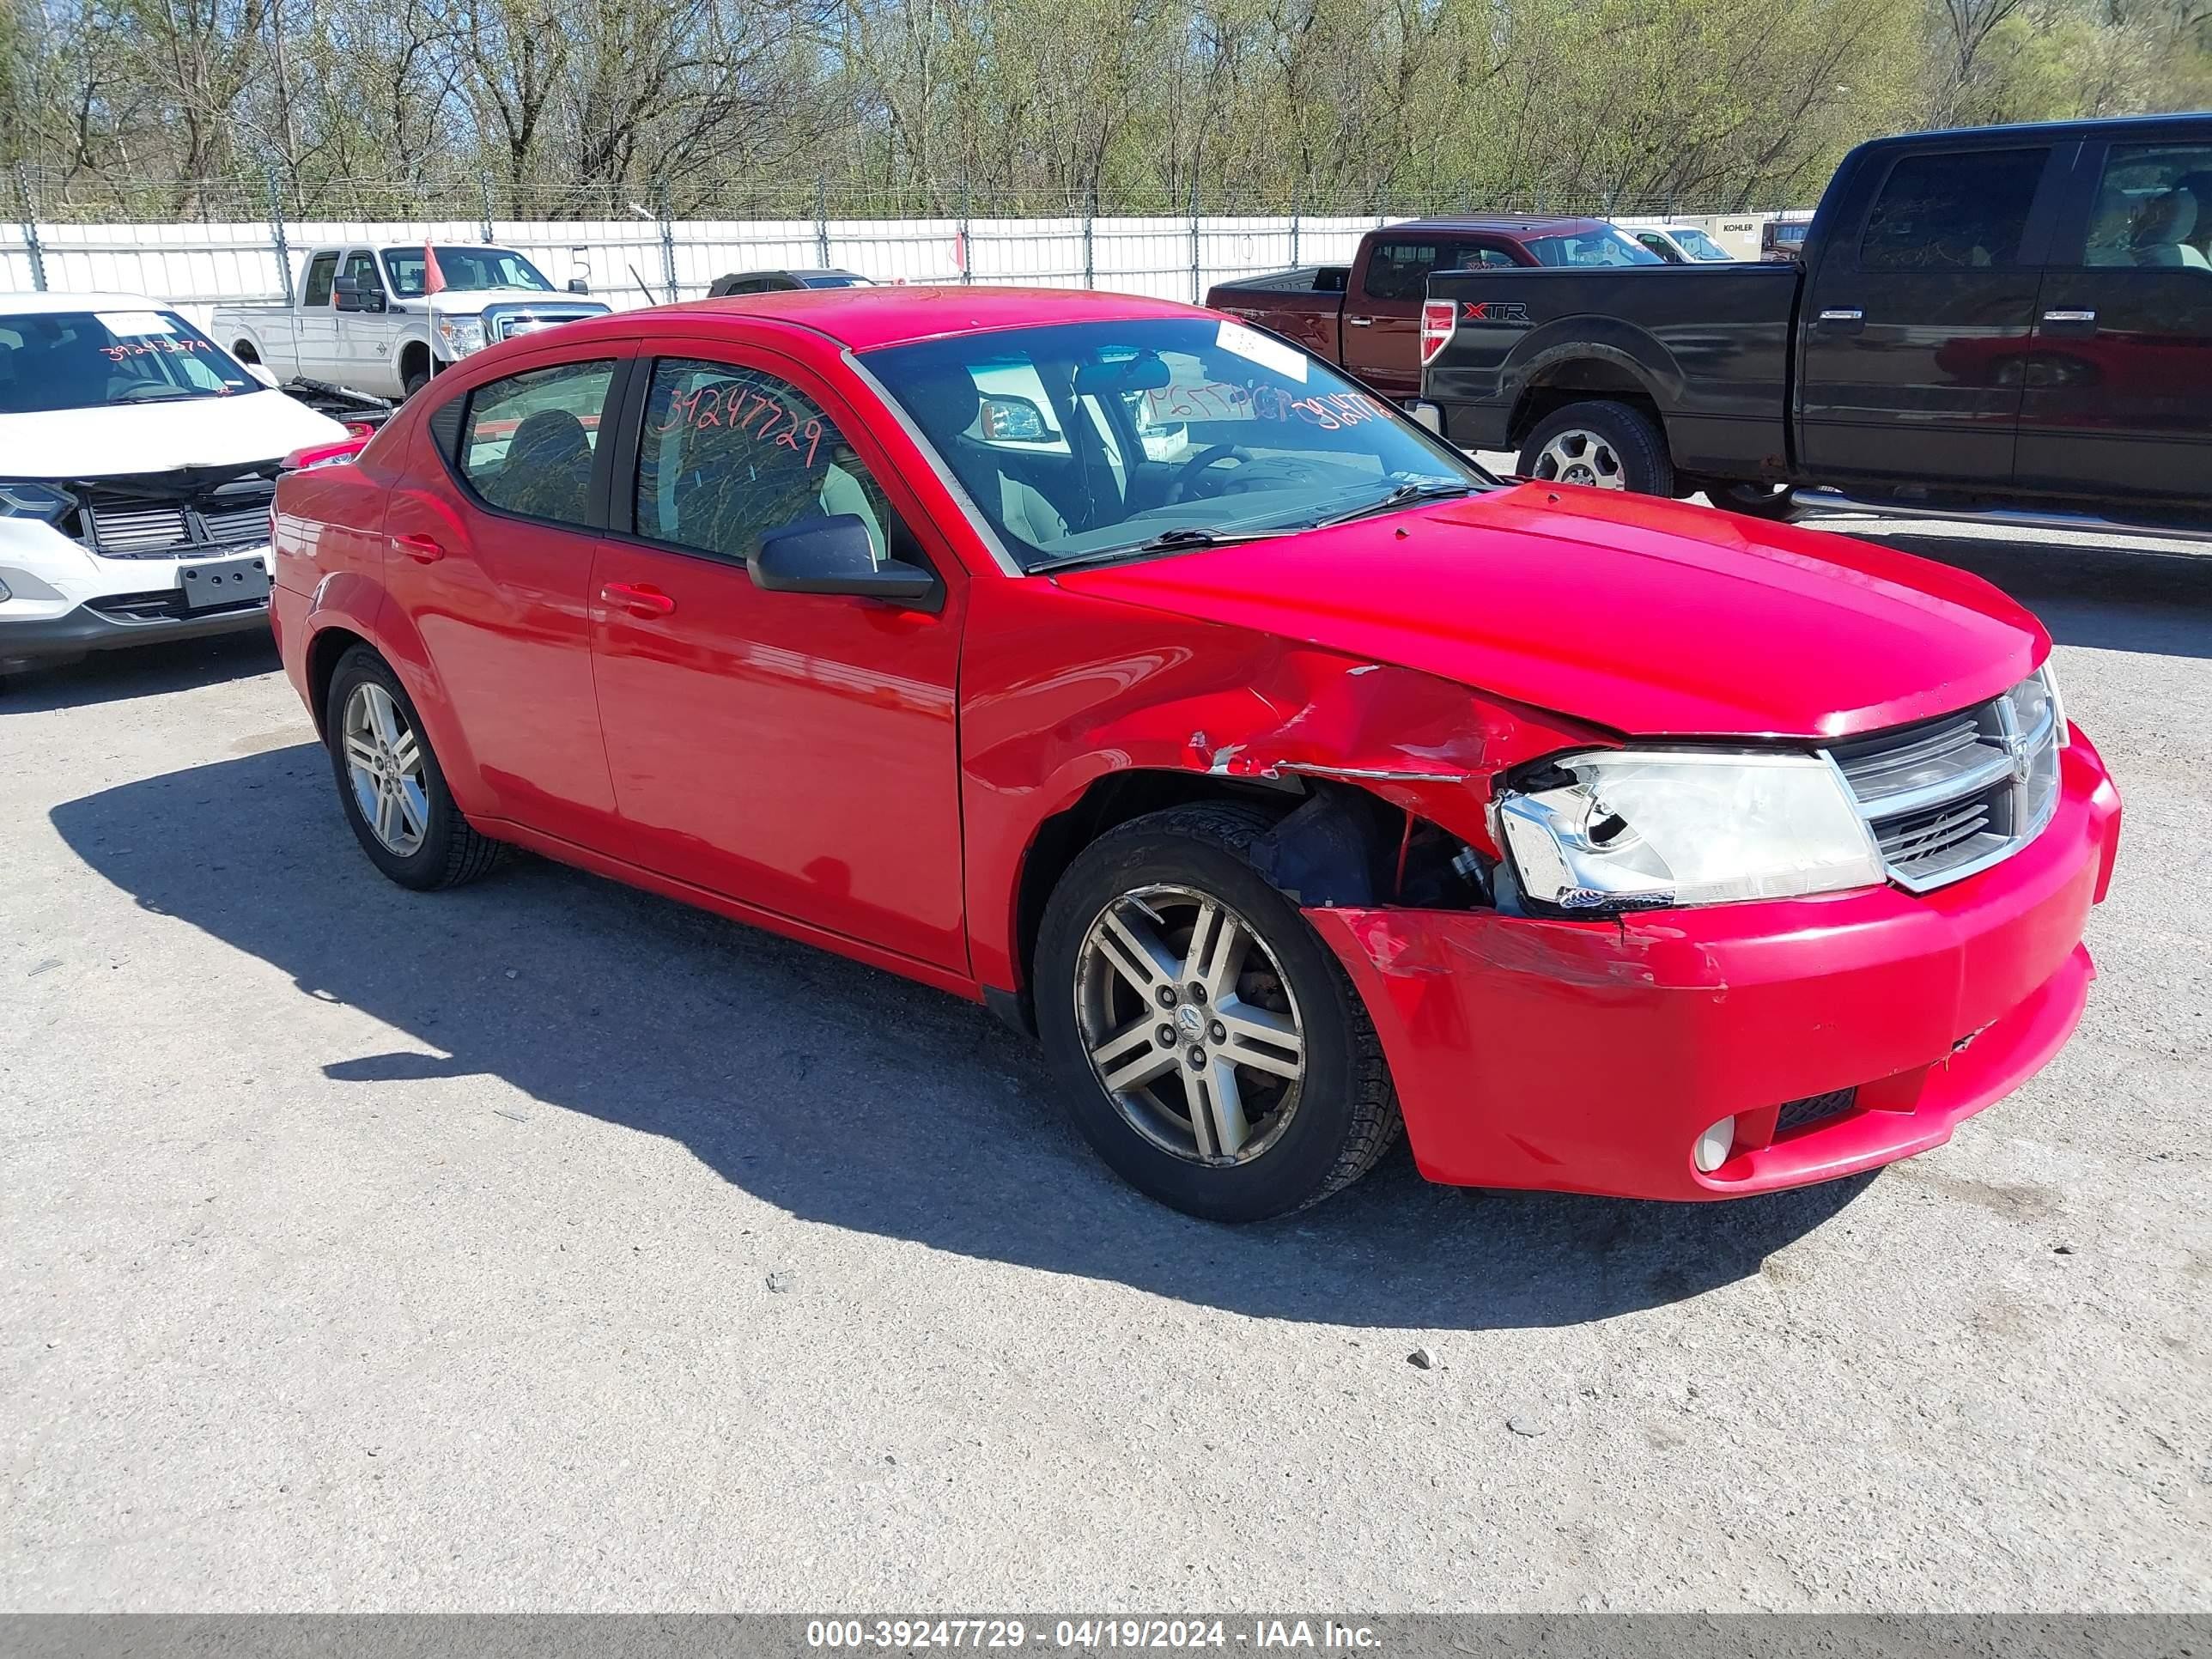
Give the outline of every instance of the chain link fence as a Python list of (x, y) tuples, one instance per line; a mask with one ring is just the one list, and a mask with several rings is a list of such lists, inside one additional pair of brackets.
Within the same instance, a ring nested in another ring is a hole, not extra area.
[(1421, 214), (1540, 213), (1699, 223), (1748, 258), (1771, 212), (1744, 212), (1713, 200), (1618, 197), (1594, 191), (1466, 192), (1451, 200), (1227, 201), (1193, 190), (1179, 205), (1146, 195), (892, 188), (850, 180), (732, 188), (678, 217), (665, 186), (637, 191), (554, 185), (499, 188), (486, 180), (337, 180), (303, 187), (276, 174), (179, 183), (76, 179), (21, 166), (13, 170), (13, 226), (0, 226), (0, 289), (150, 294), (193, 313), (225, 301), (291, 301), (306, 254), (316, 246), (490, 242), (526, 252), (557, 285), (580, 277), (595, 295), (621, 308), (702, 296), (716, 276), (739, 270), (841, 267), (886, 283), (1010, 283), (1095, 288), (1196, 301), (1213, 283), (1285, 267), (1347, 261), (1365, 230)]

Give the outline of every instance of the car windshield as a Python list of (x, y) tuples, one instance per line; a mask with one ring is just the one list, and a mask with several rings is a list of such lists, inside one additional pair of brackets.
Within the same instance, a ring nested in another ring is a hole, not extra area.
[(1734, 258), (1703, 230), (1693, 228), (1680, 228), (1668, 232), (1672, 238), (1692, 258), (1705, 262), (1730, 262)]
[[(446, 291), (464, 292), (505, 289), (552, 292), (553, 286), (526, 258), (510, 250), (488, 246), (438, 245), (433, 248)], [(422, 298), (425, 292), (425, 248), (418, 246), (383, 249), (382, 255), (395, 296), (404, 299)]]
[(27, 413), (229, 396), (262, 389), (238, 363), (173, 312), (149, 308), (0, 314), (0, 413)]
[(1587, 231), (1526, 238), (1524, 246), (1543, 266), (1579, 266), (1661, 265), (1667, 262), (1628, 234), (1612, 226), (1601, 226)]
[(949, 337), (870, 352), (861, 360), (908, 414), (1011, 552), (1025, 568), (1279, 532), (1419, 499), (1477, 489), (1494, 482), (1460, 454), (1322, 362), (1272, 336), (1235, 321), (1197, 315), (1134, 321), (1073, 324)]

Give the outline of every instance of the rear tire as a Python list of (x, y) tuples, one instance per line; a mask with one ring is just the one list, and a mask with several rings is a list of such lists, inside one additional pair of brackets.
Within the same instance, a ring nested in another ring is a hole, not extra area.
[(1773, 522), (1792, 522), (1803, 515), (1803, 510), (1796, 501), (1794, 489), (1789, 486), (1748, 483), (1707, 485), (1704, 490), (1712, 505), (1723, 510)]
[(393, 671), (368, 646), (356, 644), (342, 657), (331, 677), (325, 707), (326, 742), (343, 811), (364, 851), (382, 873), (403, 886), (424, 891), (459, 885), (480, 878), (500, 864), (507, 848), (470, 826), (453, 800), (418, 714)]
[(1244, 805), (1209, 802), (1155, 812), (1116, 828), (1082, 850), (1060, 880), (1042, 917), (1034, 963), (1037, 1025), (1077, 1128), (1117, 1174), (1154, 1200), (1206, 1220), (1242, 1223), (1281, 1215), (1318, 1202), (1364, 1175), (1389, 1147), (1401, 1126), (1397, 1102), (1380, 1045), (1351, 981), (1293, 903), (1256, 872), (1247, 854), (1274, 821)]
[(1519, 454), (1517, 469), (1522, 477), (1540, 482), (1574, 483), (1662, 496), (1675, 494), (1674, 473), (1663, 434), (1646, 415), (1629, 404), (1612, 400), (1586, 400), (1565, 405), (1538, 424), (1529, 434)]

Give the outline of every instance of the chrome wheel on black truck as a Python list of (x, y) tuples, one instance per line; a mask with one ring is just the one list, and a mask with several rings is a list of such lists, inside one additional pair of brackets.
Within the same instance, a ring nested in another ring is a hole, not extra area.
[(1516, 465), (1520, 475), (1533, 480), (1663, 495), (1674, 494), (1674, 475), (1663, 434), (1645, 414), (1628, 404), (1607, 398), (1567, 404), (1534, 426), (1524, 441)]

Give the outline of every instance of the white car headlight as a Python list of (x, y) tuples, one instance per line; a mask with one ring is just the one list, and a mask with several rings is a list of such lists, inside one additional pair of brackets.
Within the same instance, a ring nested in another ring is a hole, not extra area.
[(480, 318), (441, 316), (436, 321), (436, 331), (449, 359), (457, 359), (483, 349), (485, 343), (483, 325)]
[(1548, 763), (1525, 790), (1504, 792), (1496, 806), (1498, 836), (1528, 897), (1569, 912), (1597, 912), (1800, 896), (1882, 884), (1886, 874), (1875, 841), (1838, 773), (1826, 757), (1791, 753), (1607, 750), (1565, 756)]

